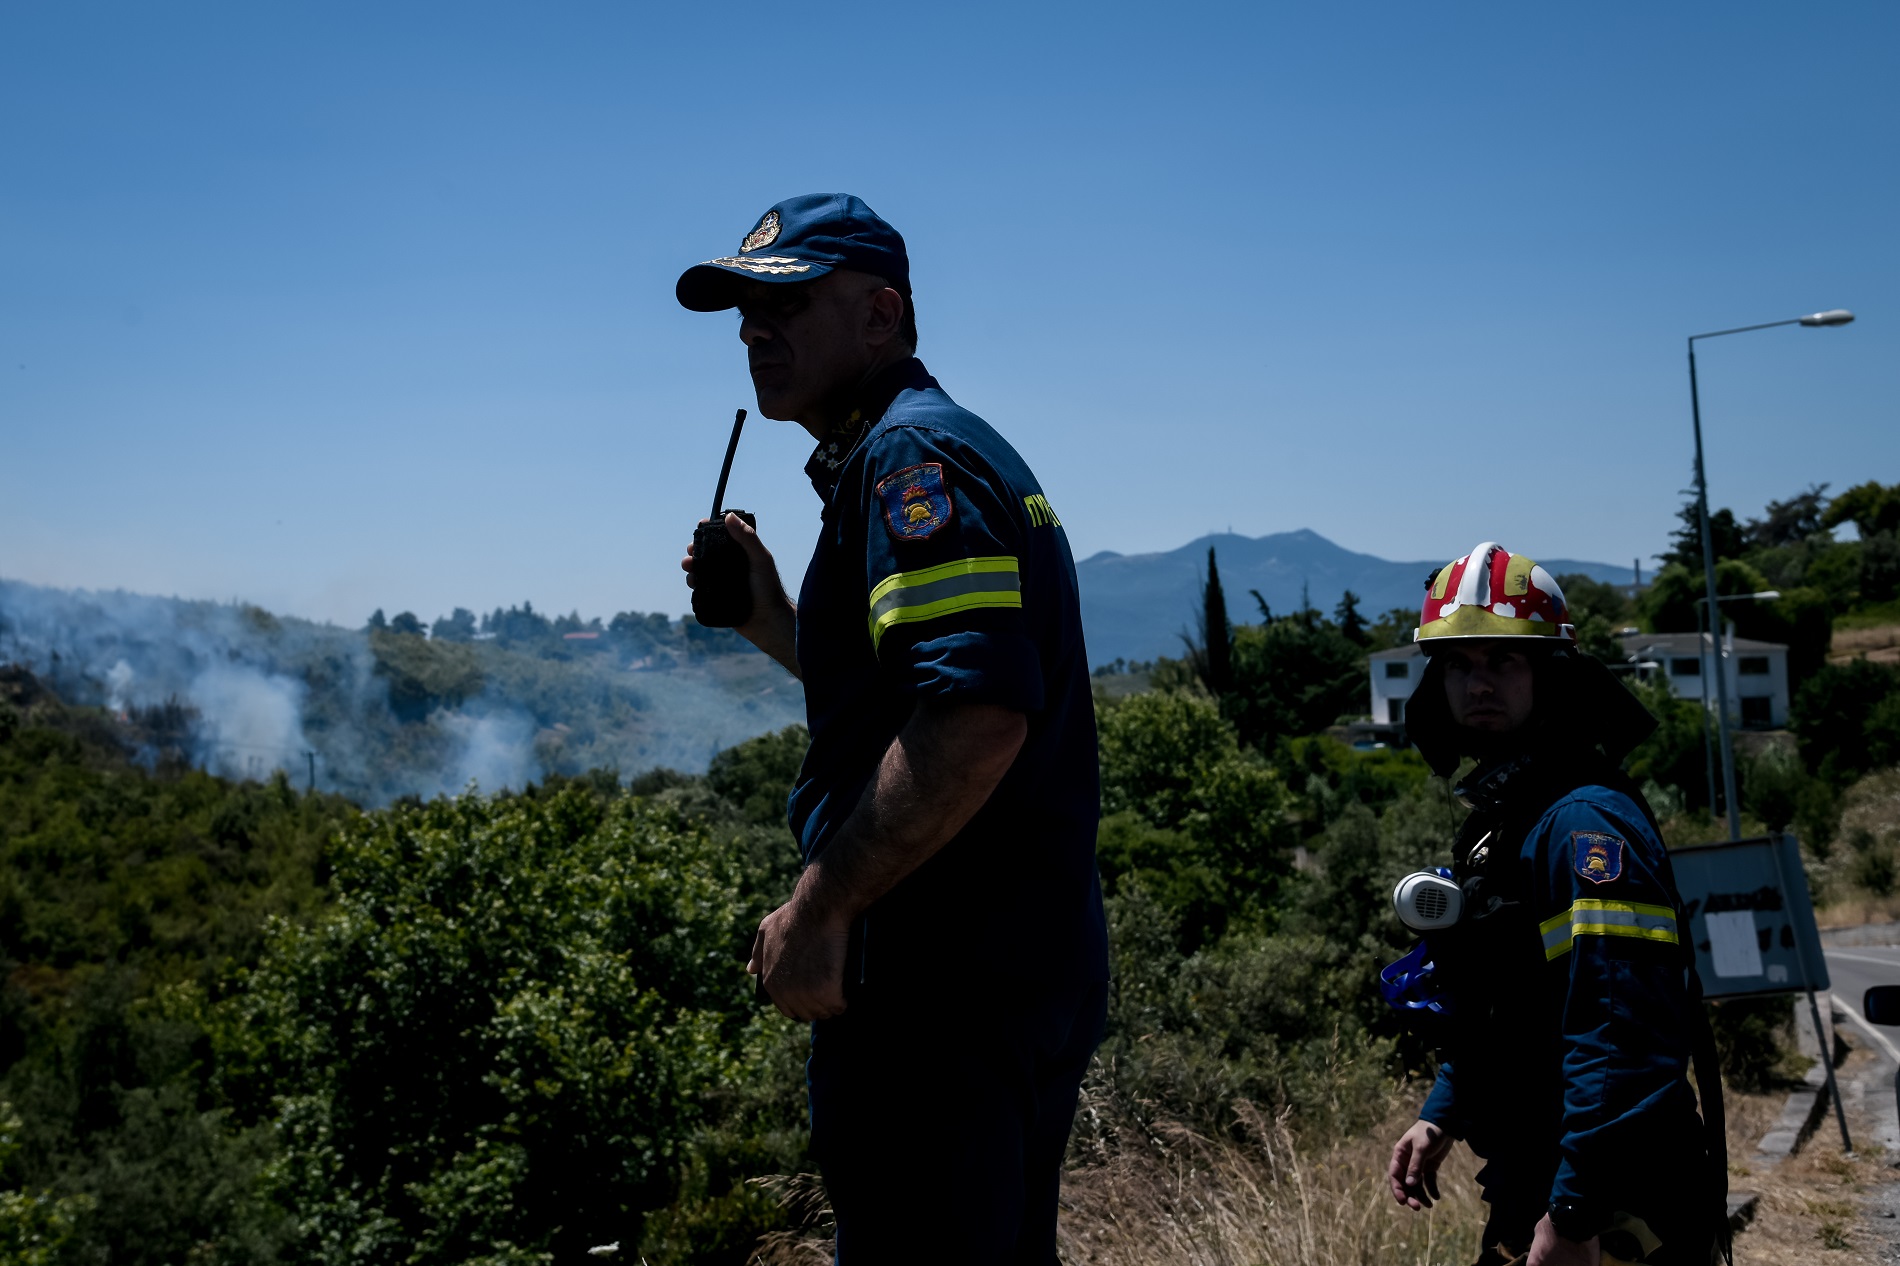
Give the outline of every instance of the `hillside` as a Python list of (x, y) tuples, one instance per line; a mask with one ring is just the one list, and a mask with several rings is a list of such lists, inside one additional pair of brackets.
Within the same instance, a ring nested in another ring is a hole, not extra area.
[(146, 760), (180, 759), (217, 773), (255, 778), (282, 768), (297, 782), (371, 805), (462, 790), (472, 779), (486, 789), (517, 788), (540, 777), (613, 767), (626, 777), (660, 766), (697, 771), (721, 748), (804, 720), (799, 682), (730, 633), (628, 612), (603, 629), (599, 621), (547, 620), (529, 607), (495, 614), (496, 634), (439, 621), (436, 637), (424, 637), (413, 617), (358, 631), (272, 614), (254, 606), (51, 589), (0, 580), (0, 663), (19, 662), (76, 704), (104, 707), (146, 738)]
[[(1251, 538), (1235, 534), (1210, 534), (1168, 552), (1133, 555), (1102, 552), (1078, 563), (1084, 625), (1091, 664), (1105, 664), (1118, 658), (1134, 661), (1181, 653), (1180, 634), (1190, 626), (1210, 545), (1214, 548), (1235, 619), (1259, 618), (1248, 591), (1257, 589), (1277, 614), (1299, 608), (1304, 590), (1315, 607), (1329, 614), (1347, 589), (1358, 595), (1360, 611), (1370, 617), (1394, 607), (1416, 608), (1425, 576), (1446, 561), (1396, 562), (1347, 550), (1311, 531), (1301, 530)], [(1608, 583), (1629, 584), (1633, 577), (1632, 568), (1563, 559), (1538, 560), (1554, 575), (1582, 573)]]
[[(557, 771), (696, 745), (786, 702), (782, 676), (726, 635), (631, 612), (602, 623), (515, 610), (422, 623), (406, 612), (355, 631), (278, 618), (253, 607), (0, 587), (0, 657), (34, 657), (50, 678), (0, 667), (0, 1245), (39, 1235), (46, 1264), (318, 1266), (339, 1261), (334, 1229), (374, 1228), (374, 1260), (513, 1266), (581, 1260), (598, 1244), (657, 1266), (829, 1260), (828, 1227), (809, 1182), (804, 1029), (759, 1008), (735, 950), (792, 885), (799, 860), (780, 813), (807, 739), (795, 726), (724, 749), (704, 774), (561, 778)], [(1462, 810), (1412, 750), (1354, 748), (1329, 733), (1362, 700), (1366, 648), (1397, 631), (1290, 609), (1236, 622), (1225, 681), (1214, 691), (1180, 660), (1137, 675), (1153, 688), (1097, 696), (1103, 815), (1097, 846), (1116, 988), (1069, 1155), (1063, 1235), (1105, 1266), (1181, 1259), (1176, 1232), (1240, 1260), (1438, 1261), (1475, 1251), (1476, 1203), (1453, 1191), (1455, 1224), (1409, 1218), (1381, 1199), (1380, 1156), (1415, 1110), (1429, 1059), (1380, 999), (1373, 972), (1411, 943), (1386, 897), (1396, 876), (1441, 861)], [(1863, 919), (1900, 905), (1900, 671), (1870, 660), (1826, 663), (1826, 619), (1799, 676), (1788, 741), (1749, 747), (1737, 768), (1745, 834), (1794, 828), (1819, 905)], [(1806, 535), (1719, 560), (1719, 581), (1733, 592), (1782, 591), (1737, 613), (1744, 631), (1800, 643), (1816, 610), (1886, 637), (1900, 549)], [(1701, 709), (1657, 679), (1636, 686), (1661, 723), (1627, 763), (1675, 845), (1711, 836)], [(1730, 1001), (1712, 1013), (1730, 1091), (1781, 1092), (1787, 1006), (1774, 998)], [(1676, 556), (1641, 597), (1582, 580), (1569, 591), (1587, 644), (1630, 622), (1680, 629), (1698, 573)], [(444, 786), (483, 759), (545, 772), (532, 791), (416, 802), (396, 789)], [(299, 743), (323, 754), (316, 793), (281, 775), (250, 782), (215, 771)], [(926, 1075), (916, 1096), (921, 1120), (955, 1111), (954, 1097)], [(358, 778), (392, 802), (362, 811), (325, 786)]]
[[(276, 768), (367, 805), (460, 790), (472, 780), (489, 790), (606, 766), (628, 776), (659, 766), (698, 771), (722, 748), (805, 719), (800, 684), (730, 633), (655, 614), (623, 613), (606, 623), (569, 616), (551, 621), (528, 605), (479, 618), (459, 610), (431, 630), (407, 614), (355, 630), (272, 614), (254, 606), (48, 588), (0, 580), (0, 663), (18, 661), (71, 699), (128, 717), (172, 704), (176, 714), (157, 719), (164, 744), (202, 769), (257, 778)], [(1091, 663), (1179, 654), (1210, 545), (1216, 547), (1236, 620), (1257, 618), (1248, 590), (1258, 590), (1277, 613), (1297, 609), (1305, 592), (1325, 612), (1350, 588), (1367, 615), (1414, 604), (1421, 580), (1437, 563), (1395, 562), (1343, 549), (1310, 530), (1255, 537), (1211, 535), (1162, 554), (1097, 554), (1077, 566)], [(1546, 566), (1624, 584), (1629, 569), (1555, 559)]]

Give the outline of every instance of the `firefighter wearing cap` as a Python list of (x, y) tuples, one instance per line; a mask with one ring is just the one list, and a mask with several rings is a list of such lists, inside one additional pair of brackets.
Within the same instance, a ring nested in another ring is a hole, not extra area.
[[(1655, 722), (1603, 665), (1577, 651), (1561, 588), (1533, 561), (1487, 542), (1433, 574), (1415, 637), (1429, 664), (1408, 709), (1408, 734), (1437, 774), (1450, 778), (1468, 756), (1478, 762), (1457, 789), (1471, 811), (1455, 843), (1453, 876), (1464, 890), (1464, 915), (1454, 927), (1427, 935), (1426, 947), (1446, 990), (1440, 1072), (1416, 1122), (1394, 1146), (1389, 1175), (1395, 1200), (1417, 1210), (1433, 1203), (1438, 1165), (1458, 1138), (1487, 1162), (1478, 1177), (1490, 1210), (1480, 1262), (1556, 1266), (1601, 1262), (1709, 1263), (1718, 1241), (1726, 1253), (1726, 1164), (1717, 1076), (1672, 872), (1653, 814), (1619, 764)], [(1687, 1074), (1693, 1059), (1704, 1094), (1702, 1115)]]
[(806, 865), (792, 898), (761, 923), (750, 965), (779, 1011), (815, 1023), (808, 1071), (814, 1148), (836, 1219), (840, 1263), (1055, 1263), (1056, 1186), (1082, 1074), (1101, 1035), (1106, 1009), (1107, 941), (1093, 852), (1100, 797), (1093, 710), (1072, 559), (1061, 520), (1028, 466), (995, 430), (953, 401), (913, 354), (917, 338), (904, 239), (855, 196), (822, 193), (779, 202), (742, 235), (736, 252), (689, 268), (677, 283), (680, 303), (700, 312), (737, 308), (760, 413), (801, 423), (817, 443), (805, 470), (823, 506), (820, 534), (794, 603), (757, 533), (734, 514), (725, 524), (748, 553), (755, 616), (737, 630), (804, 681), (812, 742), (787, 807)]

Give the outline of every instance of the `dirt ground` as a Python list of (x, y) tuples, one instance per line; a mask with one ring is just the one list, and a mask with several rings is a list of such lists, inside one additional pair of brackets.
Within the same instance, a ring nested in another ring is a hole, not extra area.
[(1855, 1153), (1845, 1154), (1832, 1111), (1810, 1140), (1792, 1157), (1764, 1166), (1754, 1148), (1782, 1111), (1785, 1095), (1731, 1096), (1728, 1109), (1731, 1191), (1759, 1193), (1761, 1201), (1753, 1222), (1735, 1239), (1737, 1266), (1851, 1266), (1900, 1263), (1900, 1157), (1879, 1142), (1884, 1117), (1892, 1116), (1892, 1063), (1880, 1058), (1866, 1037), (1844, 1027), (1842, 1037), (1852, 1049), (1837, 1073), (1848, 1103), (1848, 1129), (1856, 1146)]
[(1843, 663), (1862, 655), (1873, 662), (1892, 664), (1900, 663), (1900, 625), (1884, 625), (1875, 627), (1856, 629), (1837, 629), (1834, 633), (1828, 655), (1829, 662)]

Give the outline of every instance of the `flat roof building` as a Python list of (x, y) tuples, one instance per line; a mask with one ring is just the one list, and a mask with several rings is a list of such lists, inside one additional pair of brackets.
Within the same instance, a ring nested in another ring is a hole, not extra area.
[[(1744, 728), (1765, 729), (1786, 727), (1790, 701), (1786, 645), (1731, 637), (1725, 639), (1725, 662), (1732, 723)], [(1625, 656), (1622, 663), (1610, 666), (1648, 680), (1660, 675), (1678, 697), (1700, 701), (1714, 698), (1712, 649), (1709, 636), (1692, 633), (1653, 634), (1632, 632), (1617, 636)], [(1374, 725), (1403, 725), (1406, 706), (1425, 669), (1424, 655), (1413, 643), (1369, 655), (1369, 714)]]
[[(1786, 645), (1730, 636), (1724, 639), (1727, 685), (1732, 721), (1745, 728), (1781, 728), (1787, 724), (1790, 700)], [(1692, 633), (1656, 634), (1630, 633), (1619, 636), (1629, 666), (1645, 681), (1661, 675), (1678, 697), (1700, 701), (1715, 699), (1713, 649), (1709, 635)]]

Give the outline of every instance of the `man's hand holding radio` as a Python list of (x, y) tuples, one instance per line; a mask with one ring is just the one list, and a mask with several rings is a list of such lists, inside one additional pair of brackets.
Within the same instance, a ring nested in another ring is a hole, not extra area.
[[(729, 536), (745, 554), (752, 612), (750, 619), (735, 628), (738, 633), (783, 666), (795, 677), (800, 676), (795, 647), (796, 607), (785, 591), (772, 555), (759, 538), (756, 528), (730, 511), (723, 518)], [(694, 549), (690, 544), (681, 562), (690, 586), (696, 583), (694, 572)]]

